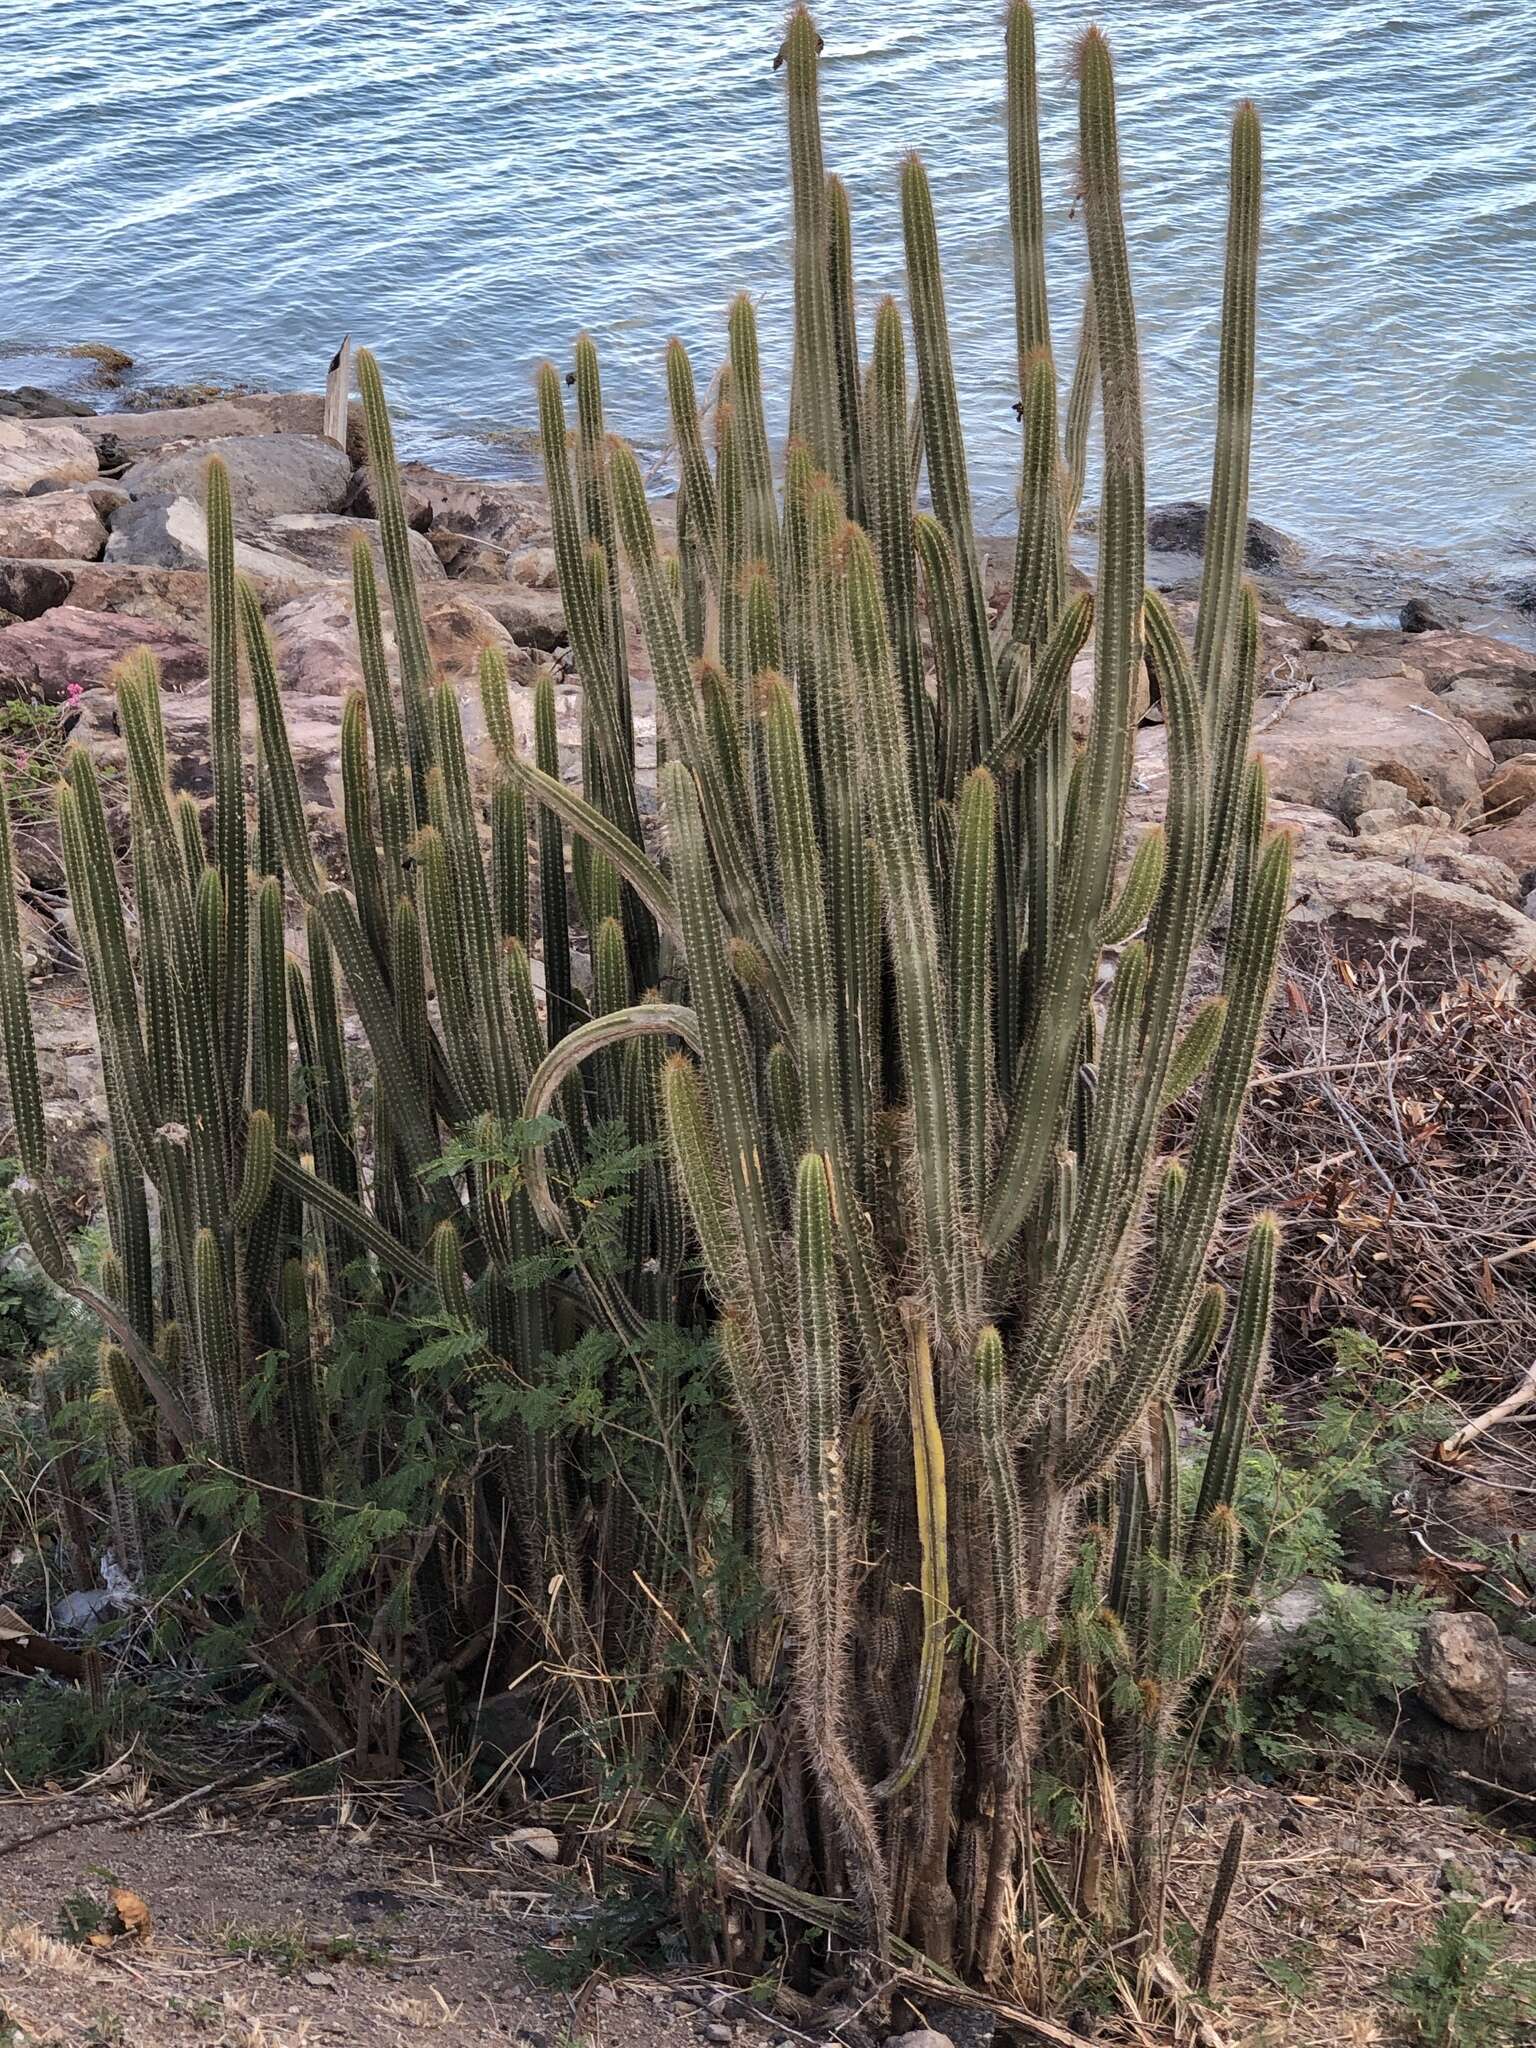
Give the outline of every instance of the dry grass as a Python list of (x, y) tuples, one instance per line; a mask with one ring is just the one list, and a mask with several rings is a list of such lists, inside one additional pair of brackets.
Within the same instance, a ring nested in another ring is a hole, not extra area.
[(1434, 1380), (1454, 1367), (1458, 1401), (1473, 1410), (1502, 1395), (1536, 1356), (1536, 1012), (1508, 987), (1470, 980), (1435, 993), (1419, 989), (1391, 954), (1360, 966), (1304, 934), (1294, 944), (1263, 1068), (1253, 1086), (1234, 1186), (1242, 1210), (1273, 1205), (1288, 1225), (1275, 1331), (1279, 1372), (1316, 1372), (1318, 1339), (1340, 1324), (1359, 1328), (1418, 1376)]

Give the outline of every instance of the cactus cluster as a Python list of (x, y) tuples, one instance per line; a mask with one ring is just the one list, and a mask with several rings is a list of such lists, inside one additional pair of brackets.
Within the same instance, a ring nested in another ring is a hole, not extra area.
[[(559, 582), (583, 705), (581, 790), (561, 776), (550, 677), (534, 686), (532, 755), (520, 746), (502, 663), (485, 656), (480, 691), (494, 765), (479, 803), (456, 694), (434, 678), (377, 366), (357, 359), (398, 656), (390, 672), (369, 554), (354, 564), (365, 690), (346, 705), (342, 758), (349, 886), (328, 880), (311, 849), (260, 605), (235, 579), (227, 484), (209, 470), (214, 829), (168, 795), (151, 663), (123, 675), (133, 848), (129, 929), (91, 761), (75, 754), (59, 799), (69, 880), (99, 1019), (113, 1138), (106, 1186), (114, 1256), (99, 1288), (74, 1273), (45, 1199), (46, 1149), (8, 875), (0, 876), (0, 1014), (27, 1180), (17, 1202), (40, 1261), (98, 1315), (125, 1426), (214, 1451), (220, 1463), (310, 1493), (335, 1419), (316, 1398), (315, 1345), (371, 1289), (419, 1289), (467, 1342), (470, 1374), (535, 1387), (561, 1325), (600, 1325), (643, 1360), (648, 1326), (690, 1312), (701, 1267), (740, 1465), (727, 1514), (767, 1599), (722, 1650), (771, 1713), (770, 1763), (754, 1763), (768, 1837), (713, 1768), (682, 1772), (730, 1871), (738, 1843), (780, 1899), (846, 1898), (864, 1944), (986, 1982), (1010, 1966), (1024, 1902), (1041, 1898), (1031, 1781), (1071, 1733), (1072, 1627), (1087, 1595), (1134, 1684), (1096, 1724), (1110, 1774), (1108, 1842), (1135, 1843), (1118, 1908), (1156, 1933), (1158, 1826), (1181, 1706), (1219, 1664), (1241, 1567), (1232, 1495), (1268, 1333), (1276, 1231), (1255, 1225), (1235, 1314), (1205, 1277), (1288, 904), (1289, 856), (1250, 750), (1258, 611), (1241, 574), (1252, 397), (1260, 142), (1251, 105), (1235, 116), (1211, 526), (1193, 648), (1145, 577), (1140, 372), (1108, 47), (1096, 30), (1079, 44), (1080, 176), (1091, 280), (1073, 376), (1063, 399), (1049, 329), (1033, 16), (1012, 0), (1006, 26), (1007, 156), (1023, 451), (1011, 604), (995, 624), (972, 517), (930, 183), (916, 158), (900, 174), (908, 311), (882, 301), (862, 360), (847, 192), (822, 162), (815, 25), (797, 8), (784, 41), (794, 228), (794, 344), (789, 446), (774, 462), (752, 302), (737, 298), (708, 408), (680, 343), (665, 362), (679, 481), (675, 532), (661, 532), (633, 451), (606, 433), (595, 349), (576, 345), (573, 427), (555, 368), (540, 371), (538, 401)], [(495, 1481), (512, 1513), (511, 1573), (579, 1688), (606, 1667), (649, 1701), (667, 1545), (530, 1413), (498, 1445)], [(592, 1128), (614, 1124), (643, 1160), (617, 1246), (591, 1257), (571, 1182)], [(1170, 1396), (1226, 1340), (1225, 1388), (1197, 1501), (1184, 1502)], [(1167, 814), (1125, 860), (1137, 711), (1149, 678), (1167, 726)], [(636, 770), (625, 586), (658, 702), (661, 837), (649, 833)], [(1068, 555), (1097, 407), (1103, 448), (1096, 584), (1077, 590)], [(702, 1698), (668, 1730), (672, 1763), (728, 1740)], [(240, 1393), (261, 1354), (283, 1358), (282, 1401), (256, 1421)], [(1212, 927), (1223, 931), (1221, 991), (1193, 1005), (1190, 970)], [(293, 1574), (305, 1567), (303, 1515), (273, 1521), (268, 1549)], [(1088, 735), (1074, 740), (1070, 675), (1092, 641)], [(247, 798), (237, 637), (255, 711), (254, 806)], [(362, 1090), (342, 1029), (343, 984), (367, 1049)], [(284, 957), (287, 912), (302, 918), (304, 961)], [(556, 1281), (538, 1263), (551, 1239), (569, 1255)], [(488, 1168), (499, 1134), (518, 1170)], [(710, 1567), (684, 1542), (690, 1586)]]

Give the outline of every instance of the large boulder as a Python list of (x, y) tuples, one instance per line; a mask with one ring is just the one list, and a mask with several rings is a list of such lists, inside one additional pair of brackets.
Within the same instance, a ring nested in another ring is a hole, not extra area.
[(1482, 786), (1495, 765), (1484, 737), (1447, 711), (1444, 702), (1424, 682), (1400, 669), (1394, 672), (1328, 676), (1322, 686), (1287, 700), (1277, 717), (1260, 727), (1256, 743), (1267, 764), (1274, 795), (1294, 802), (1322, 807), (1340, 815), (1346, 777), (1359, 772), (1402, 786), (1415, 802), (1433, 802), (1454, 817), (1477, 814)]
[[(94, 415), (74, 422), (80, 432), (92, 441), (103, 469), (114, 469), (162, 450), (219, 439), (289, 433), (319, 438), (323, 431), (324, 399), (321, 394), (297, 393), (242, 394), (202, 404)], [(348, 446), (355, 460), (362, 457), (361, 406), (354, 404), (349, 411)]]
[[(402, 465), (401, 482), (409, 523), (425, 532), (434, 528), (483, 542), (506, 556), (549, 539), (547, 496), (541, 484), (513, 480), (489, 481), (459, 477), (426, 464), (413, 462)], [(376, 517), (367, 471), (357, 472), (346, 509), (365, 517)]]
[(1536, 750), (1501, 761), (1483, 791), (1483, 808), (1485, 820), (1500, 824), (1510, 822), (1536, 800)]
[[(1147, 548), (1157, 552), (1199, 557), (1204, 554), (1208, 509), (1204, 502), (1188, 500), (1148, 508), (1146, 527)], [(1245, 563), (1251, 570), (1270, 570), (1300, 562), (1306, 552), (1294, 538), (1261, 520), (1248, 520), (1245, 544)]]
[(1453, 632), (1419, 633), (1403, 643), (1402, 659), (1421, 675), (1448, 712), (1472, 725), (1489, 741), (1536, 738), (1536, 659), (1529, 651), (1485, 635)]
[(1509, 867), (1520, 879), (1522, 887), (1527, 890), (1536, 885), (1536, 806), (1531, 806), (1505, 824), (1496, 825), (1492, 830), (1478, 834), (1472, 843), (1477, 852), (1495, 858)]
[(49, 559), (90, 560), (99, 558), (106, 543), (106, 530), (91, 497), (84, 490), (62, 489), (35, 496), (0, 499), (0, 554)]
[[(205, 571), (208, 557), (206, 520), (202, 506), (188, 497), (157, 494), (136, 498), (114, 512), (104, 558), (109, 562), (170, 570)], [(235, 549), (236, 571), (254, 578), (284, 576), (303, 582), (317, 574), (294, 556), (237, 538)]]
[[(347, 691), (362, 686), (362, 675), (350, 587), (338, 581), (321, 585), (273, 612), (270, 622), (283, 689), (296, 697), (344, 697)], [(421, 599), (430, 650), (440, 675), (467, 684), (475, 681), (481, 649), (492, 645), (513, 656), (512, 638), (491, 614), (453, 585), (444, 583), (422, 589)], [(392, 652), (392, 622), (386, 606), (384, 616), (386, 643)], [(515, 703), (523, 694), (514, 690)]]
[(1292, 922), (1331, 925), (1389, 942), (1410, 942), (1416, 971), (1454, 981), (1471, 960), (1486, 959), (1518, 975), (1536, 974), (1536, 920), (1484, 889), (1358, 851), (1364, 842), (1306, 833), (1296, 847)]
[[(368, 541), (381, 582), (385, 575), (378, 523), (329, 513), (286, 513), (267, 517), (237, 517), (235, 557), (237, 571), (255, 578), (284, 578), (300, 583), (350, 577), (352, 548), (358, 537)], [(154, 496), (136, 499), (113, 515), (106, 559), (172, 569), (206, 570), (208, 555), (206, 519), (202, 505), (189, 498)], [(445, 573), (430, 544), (419, 533), (409, 535), (412, 563), (419, 581), (443, 580)]]
[(315, 434), (281, 432), (209, 439), (192, 446), (153, 454), (127, 468), (121, 481), (134, 497), (188, 498), (195, 504), (202, 503), (207, 460), (217, 453), (228, 469), (237, 519), (265, 518), (284, 513), (333, 513), (340, 509), (354, 470), (345, 450)]
[(93, 443), (77, 426), (57, 421), (0, 418), (0, 491), (24, 493), (40, 483), (62, 485), (94, 481), (99, 470)]
[(1472, 1612), (1439, 1612), (1430, 1617), (1420, 1638), (1416, 1659), (1417, 1689), (1420, 1701), (1441, 1720), (1459, 1729), (1481, 1729), (1491, 1727), (1503, 1714), (1508, 1692), (1508, 1667), (1498, 1627), (1489, 1615)]
[(206, 676), (207, 662), (203, 636), (186, 628), (143, 617), (87, 611), (73, 605), (59, 605), (33, 620), (20, 622), (0, 632), (0, 699), (24, 696), (53, 705), (66, 702), (73, 689), (87, 690), (102, 685), (126, 655), (146, 646), (158, 658), (165, 687), (175, 692)]
[[(56, 606), (67, 603), (88, 611), (124, 613), (174, 624), (188, 624), (202, 632), (208, 609), (207, 579), (203, 570), (162, 569), (147, 565), (116, 562), (69, 562), (0, 557), (0, 608), (21, 619), (34, 619)], [(308, 574), (296, 569), (258, 580), (255, 586), (264, 610), (275, 609), (312, 585)]]
[(498, 620), (518, 646), (550, 653), (566, 644), (568, 637), (563, 608), (558, 590), (516, 582), (490, 583), (477, 578), (458, 586)]
[[(240, 522), (240, 532), (255, 544), (294, 561), (317, 574), (336, 579), (350, 576), (353, 549), (358, 538), (367, 540), (381, 584), (386, 576), (379, 530), (376, 520), (331, 514), (291, 513), (279, 515), (260, 524)], [(413, 530), (408, 535), (409, 551), (417, 582), (442, 581), (446, 575), (444, 569), (428, 539)]]

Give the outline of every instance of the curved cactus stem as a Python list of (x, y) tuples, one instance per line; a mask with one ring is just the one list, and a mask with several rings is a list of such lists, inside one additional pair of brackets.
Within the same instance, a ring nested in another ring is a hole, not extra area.
[[(525, 1121), (546, 1116), (558, 1092), (585, 1060), (640, 1036), (660, 1034), (682, 1038), (697, 1054), (703, 1051), (696, 1013), (685, 1005), (646, 1003), (613, 1010), (576, 1027), (549, 1051), (531, 1078), (520, 1112)], [(549, 1234), (560, 1235), (566, 1232), (566, 1218), (549, 1191), (544, 1141), (531, 1144), (524, 1163), (524, 1175), (530, 1200), (540, 1223)]]

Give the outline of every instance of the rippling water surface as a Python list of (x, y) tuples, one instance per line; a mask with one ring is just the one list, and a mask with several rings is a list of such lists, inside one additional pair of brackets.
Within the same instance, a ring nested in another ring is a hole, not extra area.
[[(0, 99), (0, 216), (7, 226), (0, 341), (112, 340), (161, 380), (216, 376), (313, 387), (344, 329), (382, 355), (413, 451), (494, 473), (510, 457), (483, 434), (529, 422), (531, 369), (586, 327), (600, 340), (614, 421), (655, 441), (664, 415), (660, 349), (678, 331), (705, 369), (721, 351), (726, 300), (743, 285), (759, 295), (769, 358), (785, 365), (788, 231), (778, 5), (729, 0), (27, 0), (11, 13)], [(1528, 558), (1535, 529), (1536, 47), (1505, 0), (1066, 0), (1039, 0), (1059, 327), (1074, 326), (1082, 231), (1070, 218), (1071, 113), (1066, 56), (1091, 10), (1110, 28), (1118, 57), (1128, 210), (1142, 321), (1154, 492), (1202, 495), (1206, 486), (1229, 110), (1245, 90), (1263, 106), (1269, 170), (1254, 508), (1323, 547), (1418, 544), (1491, 570)], [(985, 516), (1007, 508), (1016, 456), (997, 0), (822, 0), (826, 153), (852, 189), (864, 310), (902, 283), (895, 187), (900, 154), (916, 147), (932, 169), (975, 488)]]

